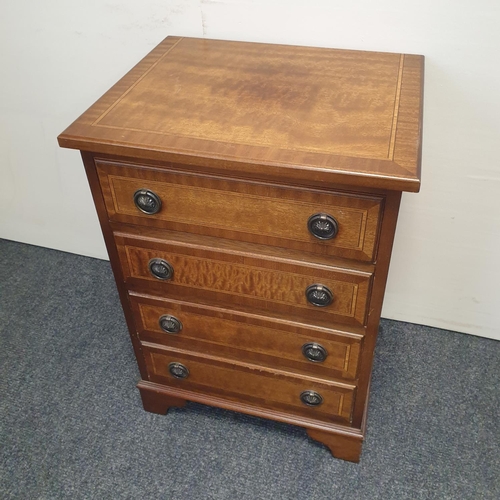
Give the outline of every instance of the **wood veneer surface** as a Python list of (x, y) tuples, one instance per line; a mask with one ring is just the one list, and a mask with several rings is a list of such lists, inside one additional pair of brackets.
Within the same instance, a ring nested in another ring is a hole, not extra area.
[(423, 81), (423, 56), (355, 51), (172, 37), (168, 37), (149, 54), (59, 137), (60, 146), (109, 154), (206, 165), (221, 165), (234, 171), (265, 172), (296, 170), (295, 175), (304, 178), (321, 175), (325, 181), (412, 191), (419, 191)]
[[(190, 400), (303, 426), (340, 458), (358, 462), (365, 428), (372, 362), (402, 190), (418, 191), (420, 186), (423, 56), (168, 37), (58, 137), (60, 145), (81, 151), (142, 378), (139, 387), (145, 409), (159, 413)], [(306, 221), (315, 212), (334, 216), (340, 229), (332, 240), (319, 240), (307, 231)], [(153, 216), (142, 213), (132, 202), (137, 189), (151, 189), (162, 197), (162, 209)], [(306, 301), (305, 289), (316, 282), (331, 289), (335, 298), (330, 306), (319, 308)], [(152, 277), (148, 264), (153, 257), (167, 260), (175, 270), (166, 282)], [(183, 322), (183, 332), (173, 335), (162, 332), (158, 322), (161, 314), (175, 314)], [(307, 342), (321, 343), (329, 354), (321, 364), (308, 361), (301, 350)], [(316, 407), (309, 407), (299, 398), (302, 390), (319, 392), (324, 399)], [(188, 365), (189, 377), (180, 381), (169, 370), (170, 362)]]

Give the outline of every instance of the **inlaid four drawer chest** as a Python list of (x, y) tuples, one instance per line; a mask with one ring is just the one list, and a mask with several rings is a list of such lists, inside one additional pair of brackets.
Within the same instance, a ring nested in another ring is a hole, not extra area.
[(190, 400), (305, 427), (311, 437), (327, 445), (335, 457), (358, 462), (364, 433), (372, 362), (401, 194), (419, 191), (423, 81), (423, 56), (168, 37), (57, 138), (61, 146), (81, 151), (142, 378), (138, 385), (145, 410), (161, 413)]

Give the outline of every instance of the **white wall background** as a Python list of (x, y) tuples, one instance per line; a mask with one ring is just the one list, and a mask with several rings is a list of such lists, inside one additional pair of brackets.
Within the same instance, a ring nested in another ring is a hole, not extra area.
[(404, 194), (383, 316), (500, 339), (500, 2), (489, 0), (350, 0), (95, 0), (1, 0), (0, 21), (0, 237), (102, 258), (107, 257), (78, 152), (58, 149), (55, 137), (166, 35), (177, 35), (424, 54), (426, 59), (424, 142), (422, 188), (420, 195)]

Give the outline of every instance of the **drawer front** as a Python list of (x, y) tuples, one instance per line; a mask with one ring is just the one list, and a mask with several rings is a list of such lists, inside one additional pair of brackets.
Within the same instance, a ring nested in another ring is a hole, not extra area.
[[(309, 372), (322, 377), (338, 377), (352, 379), (356, 378), (360, 351), (361, 335), (342, 334), (334, 330), (314, 327), (288, 321), (281, 321), (258, 315), (211, 306), (180, 301), (156, 298), (130, 293), (130, 298), (140, 339), (142, 340), (218, 356), (222, 356), (271, 367)], [(159, 324), (163, 321), (164, 328)]]
[[(151, 381), (170, 386), (207, 394), (221, 396), (231, 400), (256, 404), (267, 408), (283, 410), (300, 415), (325, 421), (350, 421), (355, 391), (355, 386), (347, 384), (333, 383), (302, 375), (298, 376), (285, 372), (273, 370), (250, 364), (230, 362), (211, 356), (198, 356), (180, 349), (166, 348), (149, 344), (143, 344), (143, 350)], [(300, 396), (307, 391), (313, 392), (306, 401), (320, 404), (313, 406), (303, 403)], [(186, 378), (176, 378), (172, 372), (179, 376), (186, 376)]]
[[(219, 251), (212, 247), (199, 248), (176, 241), (157, 243), (122, 234), (116, 234), (115, 239), (125, 278), (130, 285), (157, 289), (170, 298), (187, 297), (222, 301), (272, 311), (282, 315), (299, 314), (308, 318), (328, 317), (347, 324), (361, 325), (365, 323), (368, 298), (372, 274), (367, 272), (356, 272), (322, 265), (304, 264), (258, 255), (254, 257)], [(306, 289), (318, 283), (333, 293), (333, 301), (326, 307), (311, 306), (306, 297)], [(155, 278), (150, 269), (150, 263), (157, 258), (165, 261), (172, 267), (172, 276), (165, 280)]]
[[(133, 167), (101, 160), (95, 160), (109, 217), (112, 221), (148, 225), (156, 227), (288, 248), (321, 254), (368, 261), (373, 260), (377, 241), (382, 198), (373, 196), (358, 196), (347, 194), (242, 181), (172, 170), (162, 170), (145, 167)], [(332, 239), (318, 239), (308, 230), (308, 219), (318, 213), (330, 215), (337, 222), (338, 232)], [(150, 190), (161, 199), (161, 208), (157, 213), (150, 215), (144, 213), (135, 205), (134, 194), (139, 190)]]

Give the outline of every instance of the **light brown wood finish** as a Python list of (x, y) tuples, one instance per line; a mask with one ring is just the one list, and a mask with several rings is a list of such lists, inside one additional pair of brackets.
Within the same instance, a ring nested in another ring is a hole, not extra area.
[[(178, 294), (201, 298), (213, 298), (217, 292), (221, 298), (225, 294), (225, 301), (278, 311), (284, 314), (291, 314), (296, 307), (301, 308), (304, 316), (313, 318), (330, 314), (336, 321), (363, 326), (366, 317), (368, 296), (372, 274), (345, 270), (333, 266), (315, 265), (313, 261), (302, 265), (284, 260), (268, 259), (265, 254), (254, 253), (244, 258), (234, 252), (221, 252), (218, 248), (207, 246), (202, 250), (182, 241), (180, 236), (176, 241), (146, 242), (131, 235), (120, 233), (114, 233), (125, 281), (131, 285), (146, 288), (148, 281), (152, 282), (168, 296), (174, 297)], [(306, 298), (306, 287), (319, 283), (329, 288), (333, 294), (333, 302), (328, 307), (318, 307), (309, 303)], [(167, 281), (159, 280), (151, 274), (148, 264), (154, 258), (165, 259), (174, 269), (173, 277)]]
[[(280, 366), (295, 371), (309, 372), (325, 378), (338, 377), (348, 379), (356, 379), (362, 336), (290, 321), (280, 321), (261, 315), (172, 299), (161, 299), (131, 292), (130, 296), (140, 340), (228, 358), (271, 367)], [(302, 352), (303, 345), (311, 342), (319, 344), (327, 351), (327, 358), (322, 362), (313, 362), (307, 359)], [(160, 328), (159, 319), (164, 315), (172, 315), (182, 323), (182, 330), (178, 333), (167, 333)]]
[(321, 442), (327, 446), (335, 457), (354, 462), (359, 462), (363, 437), (359, 430), (336, 423), (323, 422), (317, 419), (259, 405), (254, 405), (247, 402), (237, 401), (231, 401), (225, 398), (168, 386), (163, 384), (158, 384), (142, 380), (136, 385), (140, 391), (145, 410), (155, 413), (164, 414), (172, 407), (184, 406), (186, 401), (192, 401), (239, 412), (255, 416), (267, 418), (297, 426), (305, 426), (311, 438)]
[(378, 331), (391, 255), (401, 197), (401, 192), (390, 192), (387, 196), (382, 227), (378, 254), (379, 256), (374, 277), (367, 324), (367, 335), (364, 342), (362, 353), (362, 366), (358, 386), (358, 395), (353, 417), (353, 424), (360, 428), (364, 428), (365, 424), (366, 412), (371, 375), (373, 356)]
[[(170, 37), (155, 49), (59, 137), (60, 146), (121, 156), (213, 166), (224, 166), (233, 172), (277, 170), (280, 176), (293, 176), (291, 169), (301, 181), (316, 176), (325, 181), (364, 187), (368, 177), (372, 187), (414, 191), (419, 189), (419, 153), (421, 145), (421, 123), (419, 111), (422, 99), (423, 60), (421, 56), (297, 47)], [(400, 126), (399, 115), (404, 119)]]
[[(153, 382), (206, 394), (222, 396), (230, 400), (247, 402), (264, 405), (269, 408), (290, 411), (297, 415), (303, 415), (328, 422), (343, 421), (350, 422), (355, 386), (345, 383), (330, 381), (303, 374), (299, 376), (288, 372), (248, 364), (241, 361), (229, 361), (218, 356), (198, 355), (176, 348), (160, 346), (143, 342), (143, 349), (148, 368), (149, 380)], [(301, 393), (308, 390), (317, 391), (323, 398), (323, 402), (317, 406), (308, 406), (301, 402), (300, 397)], [(168, 368), (170, 363), (181, 363), (190, 371), (187, 379), (177, 379), (170, 374)]]
[(127, 290), (124, 284), (124, 280), (112, 231), (109, 225), (104, 201), (100, 187), (99, 182), (92, 155), (87, 152), (82, 152), (81, 154), (89, 184), (98, 216), (106, 247), (110, 260), (111, 267), (113, 272), (119, 295), (137, 362), (142, 379), (147, 379), (147, 372), (141, 348), (128, 298)]
[[(358, 462), (365, 430), (372, 362), (402, 190), (419, 191), (420, 179), (423, 78), (423, 57), (417, 56), (168, 37), (59, 137), (60, 145), (81, 150), (142, 378), (138, 385), (145, 409), (158, 413), (193, 401), (302, 426), (337, 457)], [(320, 241), (307, 232), (306, 221), (314, 212), (329, 213), (339, 221), (339, 234), (330, 241)], [(141, 213), (132, 202), (136, 189), (152, 189), (163, 199), (162, 211), (152, 216)], [(336, 299), (326, 308), (313, 307), (305, 299), (305, 287), (316, 282), (331, 288)], [(164, 258), (174, 266), (173, 278), (165, 282), (152, 277), (147, 264), (154, 257)], [(301, 347), (309, 341), (323, 345), (329, 355), (321, 364), (306, 360)], [(180, 334), (166, 334), (157, 323), (162, 314), (174, 314), (184, 325)], [(315, 390), (325, 396), (322, 405), (307, 408), (299, 399), (302, 390)], [(177, 380), (168, 372), (171, 361), (187, 365), (190, 371), (188, 379)]]
[[(110, 221), (109, 226), (117, 236), (130, 238), (144, 243), (140, 246), (162, 245), (166, 242), (184, 245), (200, 251), (210, 251), (216, 248), (218, 252), (236, 256), (243, 261), (254, 258), (264, 254), (268, 260), (283, 261), (301, 265), (310, 263), (312, 258), (315, 265), (319, 268), (329, 269), (333, 267), (352, 274), (365, 275), (373, 274), (376, 265), (367, 262), (308, 253), (287, 248), (283, 248), (259, 244), (206, 236), (201, 237), (197, 234), (153, 228), (144, 226), (117, 223)], [(230, 257), (231, 261), (236, 257)]]
[[(370, 261), (373, 257), (377, 239), (381, 197), (334, 193), (329, 190), (316, 190), (251, 182), (235, 181), (231, 179), (171, 170), (167, 172), (142, 166), (138, 168), (127, 164), (106, 162), (99, 159), (96, 163), (109, 216), (112, 221), (139, 224), (144, 223), (154, 227), (186, 231), (246, 241), (256, 242), (315, 253)], [(309, 217), (318, 213), (326, 213), (334, 217), (339, 225), (338, 234), (332, 240), (322, 240), (315, 237), (309, 232), (307, 225)], [(150, 189), (163, 200), (160, 212), (153, 215), (144, 214), (134, 205), (134, 193), (140, 189)]]

